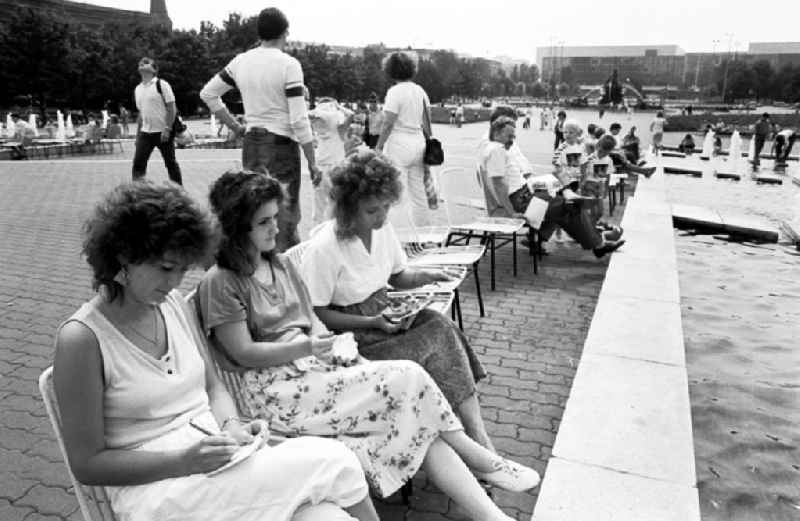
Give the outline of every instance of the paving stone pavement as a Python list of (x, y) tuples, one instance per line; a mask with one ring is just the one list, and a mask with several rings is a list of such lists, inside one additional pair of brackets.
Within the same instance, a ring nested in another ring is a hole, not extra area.
[[(37, 377), (51, 363), (56, 326), (92, 295), (88, 269), (79, 255), (81, 224), (93, 202), (114, 185), (129, 178), (131, 150), (124, 154), (83, 160), (0, 162), (0, 415), (0, 521), (79, 520), (81, 516), (37, 390)], [(488, 259), (480, 265), (487, 314), (479, 318), (473, 280), (465, 282), (462, 300), (466, 332), (490, 374), (479, 386), (483, 414), (496, 446), (501, 453), (544, 473), (607, 265), (573, 243), (553, 247), (542, 264), (539, 275), (534, 277), (527, 249), (520, 248), (519, 276), (511, 276), (511, 248), (502, 248), (497, 257), (497, 291), (490, 291)], [(458, 508), (418, 474), (410, 507), (402, 506), (396, 496), (377, 503), (383, 520), (452, 520), (465, 518)], [(204, 201), (209, 183), (226, 169), (237, 164), (238, 150), (179, 151), (188, 191)], [(493, 490), (495, 501), (516, 519), (530, 519), (537, 493), (514, 494)], [(167, 179), (157, 153), (153, 155), (149, 175), (156, 180)], [(191, 271), (181, 287), (186, 290), (198, 283), (200, 271)], [(308, 183), (304, 183), (303, 201), (309, 201)]]

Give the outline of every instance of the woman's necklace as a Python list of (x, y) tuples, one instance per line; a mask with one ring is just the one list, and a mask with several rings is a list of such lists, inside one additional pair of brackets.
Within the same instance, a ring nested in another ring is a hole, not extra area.
[(257, 280), (261, 282), (264, 289), (268, 295), (272, 298), (276, 298), (279, 296), (277, 290), (277, 284), (274, 267), (272, 261), (269, 259), (263, 259), (266, 261), (270, 271), (264, 271), (264, 275), (260, 277), (256, 276)]
[(132, 324), (127, 323), (118, 320), (118, 323), (125, 329), (131, 332), (144, 341), (153, 346), (158, 347), (160, 346), (161, 342), (159, 330), (158, 310), (154, 305), (152, 308), (153, 326), (153, 336), (152, 338), (142, 332)]
[(150, 338), (142, 333), (136, 328), (134, 328), (132, 324), (129, 326), (131, 330), (141, 338), (155, 346), (160, 346), (158, 312), (156, 308), (153, 308), (153, 324), (154, 338)]

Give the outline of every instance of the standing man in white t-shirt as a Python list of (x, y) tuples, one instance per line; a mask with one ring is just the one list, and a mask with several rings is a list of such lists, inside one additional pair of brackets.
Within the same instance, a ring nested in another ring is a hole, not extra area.
[(463, 124), (464, 120), (464, 110), (463, 105), (460, 101), (456, 109), (456, 124), (457, 128), (461, 128)]
[[(301, 175), (300, 147), (307, 159), (312, 181), (315, 186), (321, 181), (321, 174), (316, 162), (312, 133), (304, 95), (303, 74), (300, 62), (283, 51), (287, 40), (289, 23), (284, 14), (276, 8), (268, 8), (261, 11), (256, 22), (261, 45), (237, 56), (205, 85), (199, 95), (220, 121), (244, 137), (242, 160), (245, 169), (266, 171), (280, 183), (285, 193), (284, 203), (279, 210), (278, 220), (277, 251), (284, 251), (298, 242), (297, 226), (301, 218), (299, 199)], [(246, 125), (239, 124), (228, 111), (221, 98), (223, 93), (238, 87), (244, 105)]]
[(172, 127), (177, 113), (174, 94), (169, 83), (162, 79), (157, 77), (157, 64), (150, 58), (144, 57), (139, 61), (138, 70), (142, 80), (135, 90), (135, 104), (138, 110), (136, 143), (132, 171), (132, 176), (134, 180), (143, 178), (146, 174), (147, 163), (154, 148), (159, 148), (171, 181), (182, 185), (182, 178), (181, 171), (175, 156), (174, 136), (172, 132)]

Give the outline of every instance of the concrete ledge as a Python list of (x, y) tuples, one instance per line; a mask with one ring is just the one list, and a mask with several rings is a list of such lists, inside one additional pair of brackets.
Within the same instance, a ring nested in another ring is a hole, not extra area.
[(666, 252), (662, 256), (653, 248), (649, 259), (625, 255), (626, 244), (612, 259), (608, 267), (599, 299), (610, 296), (637, 298), (643, 301), (659, 301), (680, 304), (680, 297), (676, 264), (674, 253), (671, 258)]
[(696, 489), (662, 481), (647, 479), (610, 470), (553, 457), (548, 464), (547, 477), (542, 485), (533, 520), (540, 521), (682, 521), (700, 520), (699, 505)]
[[(652, 301), (643, 306), (641, 299), (636, 298), (608, 296), (598, 302), (584, 346), (583, 355), (608, 355), (654, 362), (660, 364), (685, 367), (684, 341), (682, 332), (680, 306), (674, 303)], [(640, 342), (644, 338), (648, 338), (648, 342)]]
[(687, 377), (684, 367), (613, 356), (584, 354), (581, 359), (553, 450), (553, 455), (560, 458), (690, 487), (695, 485), (695, 471)]
[(578, 368), (557, 435), (533, 516), (534, 521), (600, 520), (700, 521), (693, 442), (671, 206), (667, 202), (662, 168), (650, 180), (640, 179), (633, 197), (628, 201), (622, 221), (627, 243), (611, 258)]

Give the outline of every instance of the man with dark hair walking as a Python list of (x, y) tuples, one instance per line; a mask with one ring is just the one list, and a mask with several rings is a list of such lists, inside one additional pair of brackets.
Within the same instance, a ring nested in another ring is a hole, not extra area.
[(760, 164), (760, 155), (767, 139), (772, 130), (769, 113), (763, 113), (761, 119), (755, 124), (753, 140), (755, 140), (754, 147), (754, 157), (750, 158), (752, 164), (756, 169)]
[(171, 87), (168, 82), (156, 76), (157, 72), (157, 64), (150, 58), (145, 57), (140, 60), (138, 68), (141, 80), (134, 93), (135, 103), (138, 110), (136, 143), (132, 171), (133, 180), (142, 178), (146, 175), (147, 163), (154, 148), (159, 148), (171, 181), (182, 185), (182, 178), (181, 171), (175, 156), (174, 136), (172, 130), (173, 124), (177, 114), (174, 95)]
[[(244, 135), (242, 161), (244, 168), (256, 171), (266, 171), (282, 185), (286, 196), (278, 215), (277, 251), (284, 251), (298, 242), (297, 226), (301, 218), (299, 201), (301, 164), (300, 147), (307, 159), (312, 181), (315, 186), (321, 181), (321, 173), (317, 166), (304, 93), (303, 74), (300, 62), (283, 51), (287, 40), (289, 23), (284, 14), (276, 8), (268, 8), (261, 11), (257, 23), (260, 45), (235, 57), (205, 85), (199, 95), (218, 119), (238, 134)], [(234, 87), (239, 89), (244, 106), (246, 126), (236, 122), (220, 97)]]
[(378, 141), (383, 121), (383, 116), (382, 111), (378, 104), (377, 94), (373, 92), (370, 95), (368, 101), (368, 110), (365, 121), (364, 142), (369, 148), (374, 149)]

